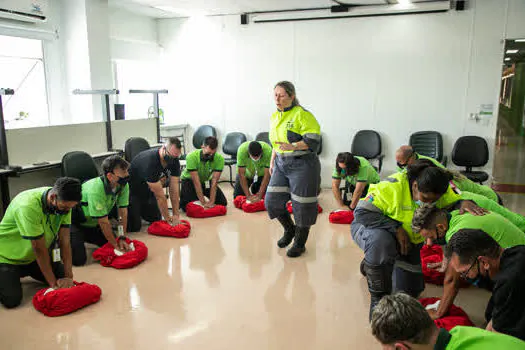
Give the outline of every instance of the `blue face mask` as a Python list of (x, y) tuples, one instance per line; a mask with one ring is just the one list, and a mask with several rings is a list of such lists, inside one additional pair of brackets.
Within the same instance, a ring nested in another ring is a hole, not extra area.
[(416, 200), (415, 203), (418, 207), (420, 207), (424, 204), (427, 204), (434, 205), (438, 202), (427, 203), (423, 202), (420, 200)]
[(466, 281), (470, 284), (476, 286), (477, 288), (481, 280), (481, 274), (479, 274), (474, 278), (466, 278)]

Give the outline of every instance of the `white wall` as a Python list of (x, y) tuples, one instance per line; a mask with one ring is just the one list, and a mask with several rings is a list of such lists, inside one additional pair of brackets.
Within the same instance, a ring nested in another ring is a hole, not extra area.
[[(467, 11), (435, 14), (322, 21), (240, 25), (238, 16), (158, 20), (159, 42), (165, 49), (164, 66), (170, 97), (167, 108), (177, 112), (167, 115), (167, 123), (189, 122), (193, 128), (206, 123), (218, 127), (221, 136), (230, 131), (244, 131), (252, 139), (257, 132), (267, 130), (270, 115), (274, 110), (271, 87), (279, 80), (288, 79), (295, 83), (301, 103), (315, 114), (321, 125), (324, 138), (324, 150), (321, 158), (323, 166), (323, 186), (329, 185), (332, 162), (338, 152), (350, 149), (352, 137), (359, 129), (374, 129), (382, 134), (385, 157), (384, 176), (395, 169), (394, 151), (398, 146), (407, 143), (410, 133), (421, 130), (438, 130), (445, 137), (445, 151), (448, 155), (456, 138), (465, 134), (475, 134), (485, 137), (493, 149), (496, 119), (477, 123), (467, 119), (468, 113), (477, 112), (480, 104), (492, 103), (497, 106), (504, 38), (525, 36), (525, 2), (518, 0), (493, 1), (479, 0), (471, 3)], [(487, 167), (491, 170), (492, 159)]]
[(109, 17), (110, 25), (111, 55), (112, 59), (142, 60), (145, 61), (155, 61), (159, 59), (160, 49), (157, 40), (157, 31), (156, 20), (152, 18), (138, 15), (121, 9), (111, 9)]

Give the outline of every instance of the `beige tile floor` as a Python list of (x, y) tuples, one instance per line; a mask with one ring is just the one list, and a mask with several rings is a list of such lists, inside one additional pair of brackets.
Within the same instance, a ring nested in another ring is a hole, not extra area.
[[(379, 348), (370, 333), (367, 320), (369, 299), (365, 279), (359, 274), (359, 264), (363, 254), (351, 239), (348, 226), (328, 224), (328, 212), (335, 207), (329, 190), (323, 190), (319, 201), (326, 211), (320, 215), (307, 246), (307, 255), (292, 261), (275, 244), (281, 233), (278, 223), (269, 221), (265, 213), (245, 214), (231, 206), (226, 217), (191, 220), (193, 226), (190, 238), (183, 240), (149, 236), (143, 232), (132, 235), (149, 246), (149, 258), (138, 267), (128, 270), (116, 270), (102, 267), (95, 263), (74, 270), (75, 279), (98, 284), (104, 292), (99, 303), (64, 317), (48, 318), (34, 310), (31, 301), (32, 294), (42, 286), (30, 281), (24, 284), (25, 296), (21, 307), (10, 311), (0, 307), (0, 349), (78, 350), (83, 349), (211, 349), (370, 349)], [(488, 293), (472, 288), (460, 292), (457, 303), (465, 308), (477, 324), (481, 324)], [(424, 296), (440, 296), (440, 288), (428, 286)], [(229, 198), (232, 192), (229, 184), (221, 184)]]

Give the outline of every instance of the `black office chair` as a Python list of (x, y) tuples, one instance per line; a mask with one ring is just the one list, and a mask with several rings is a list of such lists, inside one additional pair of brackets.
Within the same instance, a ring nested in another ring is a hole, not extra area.
[(193, 135), (192, 142), (195, 149), (200, 149), (206, 137), (212, 136), (217, 137), (217, 133), (215, 128), (213, 126), (207, 125), (202, 125), (197, 129)]
[(269, 139), (269, 132), (261, 132), (257, 134), (255, 140), (258, 141), (262, 141), (270, 145), (271, 145), (271, 143)]
[(378, 166), (374, 166), (378, 172), (381, 172), (384, 156), (382, 153), (382, 144), (380, 135), (376, 131), (370, 130), (359, 130), (355, 135), (353, 139), (351, 149), (351, 153), (354, 155), (363, 157), (368, 160), (377, 160)]
[(316, 154), (319, 155), (322, 153), (323, 147), (322, 135), (320, 135), (319, 145), (318, 146)]
[(61, 168), (62, 176), (72, 177), (77, 179), (81, 181), (82, 183), (86, 181), (99, 176), (100, 175), (97, 167), (92, 157), (88, 153), (81, 151), (73, 151), (65, 154), (62, 159)]
[(124, 149), (125, 159), (129, 162), (130, 162), (142, 151), (150, 149), (150, 145), (149, 145), (148, 141), (143, 138), (139, 137), (133, 137), (128, 139), (125, 143)]
[(466, 170), (460, 172), (471, 180), (481, 184), (488, 180), (489, 176), (485, 171), (473, 171), (472, 167), (483, 167), (488, 163), (489, 153), (487, 142), (482, 137), (474, 136), (463, 136), (456, 141), (453, 148), (451, 157), (454, 164), (458, 166), (465, 166)]
[(237, 162), (237, 153), (239, 146), (243, 143), (247, 141), (246, 135), (244, 133), (236, 132), (232, 132), (227, 134), (223, 143), (223, 147), (222, 148), (224, 153), (230, 156), (230, 158), (225, 158), (225, 165), (229, 167), (230, 173), (230, 184), (234, 187), (232, 168)]
[(409, 144), (414, 150), (416, 152), (422, 155), (430, 157), (435, 159), (442, 163), (446, 167), (448, 162), (448, 157), (443, 155), (443, 141), (442, 136), (439, 132), (433, 131), (421, 131), (412, 134), (409, 140)]

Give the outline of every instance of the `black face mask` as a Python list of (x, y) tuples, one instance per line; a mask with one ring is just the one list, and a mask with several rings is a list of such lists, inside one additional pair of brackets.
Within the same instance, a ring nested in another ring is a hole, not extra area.
[(201, 159), (204, 161), (208, 161), (213, 160), (214, 156), (215, 155), (202, 153)]
[(177, 160), (178, 158), (172, 156), (168, 154), (167, 150), (164, 147), (164, 153), (163, 160), (169, 165), (170, 165), (174, 164)]
[(50, 206), (50, 211), (52, 214), (59, 215), (65, 215), (69, 213), (69, 210), (61, 210), (54, 204)]
[(443, 237), (439, 237), (432, 241), (434, 242), (432, 243), (443, 246), (447, 244), (445, 237), (444, 235)]
[(130, 177), (128, 176), (124, 177), (119, 177), (118, 181), (117, 181), (119, 185), (123, 186), (127, 184), (129, 181)]
[(407, 164), (402, 164), (398, 162), (396, 162), (397, 166), (402, 169), (406, 168), (407, 166)]

